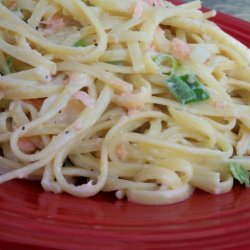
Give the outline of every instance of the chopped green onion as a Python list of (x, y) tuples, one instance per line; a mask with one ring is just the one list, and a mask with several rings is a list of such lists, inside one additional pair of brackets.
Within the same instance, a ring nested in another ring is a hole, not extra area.
[(210, 97), (207, 91), (200, 81), (193, 74), (187, 73), (187, 70), (182, 67), (175, 58), (167, 54), (160, 54), (152, 58), (159, 65), (163, 64), (165, 61), (169, 61), (172, 63), (172, 67), (171, 72), (168, 79), (166, 80), (166, 84), (170, 91), (176, 98), (180, 103), (185, 104), (203, 101), (207, 100)]
[(87, 46), (87, 42), (83, 39), (82, 39), (78, 41), (74, 44), (74, 47), (86, 47)]
[(195, 99), (196, 99), (196, 95), (195, 94), (192, 90), (187, 84), (187, 83), (182, 80), (181, 78), (174, 74), (172, 74), (168, 80), (167, 79), (166, 84), (170, 91), (176, 98), (177, 100), (183, 104), (186, 104), (190, 102)]
[(124, 61), (111, 61), (107, 62), (107, 63), (119, 66), (124, 66)]
[(209, 95), (207, 91), (206, 90), (195, 76), (190, 74), (186, 75), (180, 77), (173, 73), (172, 73), (168, 79), (166, 80), (166, 84), (170, 91), (176, 98), (180, 103), (185, 104), (203, 101), (209, 99)]
[(195, 76), (196, 75), (190, 74), (188, 74), (181, 76), (181, 78), (184, 82), (188, 83), (187, 84), (195, 94), (196, 96), (196, 98), (190, 101), (193, 103), (194, 102), (198, 102), (208, 100), (210, 98), (209, 94), (205, 88), (202, 84)]
[(240, 182), (240, 184), (245, 184), (245, 187), (249, 187), (250, 186), (249, 177), (250, 176), (249, 172), (242, 167), (241, 166), (240, 164), (232, 162), (230, 162), (229, 165), (229, 169), (234, 178)]
[(171, 74), (176, 72), (177, 70), (180, 66), (178, 63), (178, 61), (173, 57), (167, 54), (160, 54), (158, 55), (154, 57), (153, 56), (153, 60), (157, 63), (155, 64), (162, 65), (164, 62), (169, 61), (172, 63), (172, 69)]

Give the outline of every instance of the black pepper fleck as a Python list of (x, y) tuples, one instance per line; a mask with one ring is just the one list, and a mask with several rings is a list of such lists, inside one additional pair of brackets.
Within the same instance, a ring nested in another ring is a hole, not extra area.
[(25, 130), (25, 126), (24, 127), (23, 125), (22, 130)]
[(94, 43), (95, 46), (98, 46), (98, 43)]
[(58, 113), (62, 113), (62, 110), (59, 110)]
[(34, 28), (37, 30), (40, 28), (37, 26)]
[(65, 134), (69, 134), (69, 131), (65, 131)]

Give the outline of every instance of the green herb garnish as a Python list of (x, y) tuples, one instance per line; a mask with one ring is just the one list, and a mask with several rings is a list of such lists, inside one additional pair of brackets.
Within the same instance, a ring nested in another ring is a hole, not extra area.
[(203, 101), (207, 100), (210, 97), (207, 91), (200, 81), (198, 80), (196, 76), (190, 73), (187, 73), (187, 70), (183, 69), (183, 68), (178, 62), (175, 58), (167, 54), (161, 54), (156, 56), (152, 59), (159, 65), (161, 65), (165, 62), (171, 62), (172, 66), (172, 68), (170, 74), (166, 74), (169, 76), (166, 80), (166, 85), (170, 91), (180, 103), (185, 104)]
[(230, 163), (229, 164), (229, 169), (234, 178), (240, 182), (240, 184), (245, 184), (245, 188), (246, 187), (248, 188), (250, 185), (249, 178), (250, 176), (249, 171), (248, 171), (241, 166), (241, 165), (237, 163), (232, 162)]
[(83, 39), (80, 39), (80, 40), (76, 42), (73, 46), (76, 47), (86, 47), (87, 46), (87, 42)]
[(202, 84), (197, 78), (195, 75), (191, 74), (187, 74), (180, 77), (189, 87), (195, 94), (196, 98), (190, 101), (193, 102), (198, 102), (208, 100), (210, 98), (209, 94), (205, 88)]
[(166, 85), (170, 91), (176, 98), (180, 103), (185, 104), (192, 102), (192, 100), (196, 99), (196, 95), (195, 94), (192, 90), (181, 78), (174, 74), (173, 74), (167, 79), (166, 84)]
[(167, 54), (160, 54), (158, 55), (153, 57), (153, 60), (157, 63), (155, 64), (161, 65), (165, 62), (171, 62), (172, 66), (171, 74), (175, 73), (178, 69), (179, 71), (180, 65), (179, 66), (178, 61), (173, 57)]

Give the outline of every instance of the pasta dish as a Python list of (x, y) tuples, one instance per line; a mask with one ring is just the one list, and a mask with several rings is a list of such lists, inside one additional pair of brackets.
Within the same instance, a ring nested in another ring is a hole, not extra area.
[(70, 0), (1, 0), (0, 5), (0, 138), (0, 184), (17, 178), (39, 180), (45, 191), (57, 193), (65, 192), (78, 197), (89, 197), (101, 192), (113, 192), (118, 199), (124, 198), (132, 202), (151, 205), (171, 204), (187, 199), (196, 188), (215, 194), (225, 193), (232, 189), (235, 180), (249, 187), (250, 152), (250, 53), (248, 48), (224, 32), (209, 19), (217, 14), (214, 10), (202, 13), (200, 0), (176, 6), (170, 2), (162, 0)]

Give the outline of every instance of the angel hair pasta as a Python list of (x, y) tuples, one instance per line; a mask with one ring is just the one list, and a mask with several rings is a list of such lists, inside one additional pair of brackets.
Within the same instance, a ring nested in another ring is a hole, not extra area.
[(214, 194), (224, 193), (232, 189), (234, 177), (249, 186), (250, 152), (250, 50), (207, 19), (215, 15), (215, 11), (200, 12), (200, 0), (176, 6), (167, 1), (105, 0), (15, 0), (3, 0), (0, 4), (0, 106), (1, 110), (0, 119), (0, 183), (19, 178), (40, 180), (44, 190), (56, 193), (65, 192), (77, 197), (91, 197), (102, 191), (114, 191), (118, 200), (126, 197), (129, 201), (145, 204), (168, 204), (181, 201), (191, 196), (195, 187)]

